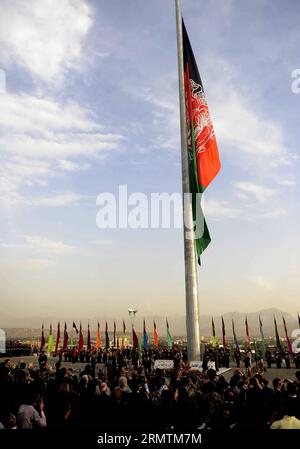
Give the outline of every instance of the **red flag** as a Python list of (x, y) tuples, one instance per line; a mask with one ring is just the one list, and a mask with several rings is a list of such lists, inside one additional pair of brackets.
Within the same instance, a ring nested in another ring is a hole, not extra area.
[(60, 322), (58, 322), (57, 333), (56, 340), (55, 349), (55, 353), (59, 352), (58, 351), (58, 347), (60, 339)]
[(113, 346), (116, 347), (116, 323), (114, 320), (114, 327), (113, 342)]
[(101, 346), (100, 331), (100, 325), (98, 321), (97, 334), (96, 343), (96, 347), (98, 350)]
[(63, 348), (62, 347), (63, 351), (67, 350), (68, 342), (68, 337), (69, 339), (68, 335), (66, 322), (65, 321), (64, 329), (64, 333)]
[(158, 349), (159, 343), (157, 330), (155, 320), (154, 323), (154, 348), (157, 349)]
[(133, 347), (134, 349), (138, 348), (138, 338), (135, 331), (133, 327), (132, 326), (133, 340)]
[(91, 340), (90, 331), (89, 322), (88, 324), (88, 329), (87, 344), (87, 349), (89, 349), (90, 351), (91, 347)]
[(82, 331), (82, 325), (80, 321), (79, 339), (79, 343), (78, 346), (80, 351), (82, 349), (84, 345), (84, 341)]

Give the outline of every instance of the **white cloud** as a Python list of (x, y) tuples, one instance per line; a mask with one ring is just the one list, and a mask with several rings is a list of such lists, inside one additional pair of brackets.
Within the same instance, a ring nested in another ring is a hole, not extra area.
[(273, 286), (272, 283), (263, 276), (261, 275), (253, 275), (248, 277), (249, 281), (258, 287), (264, 289), (268, 291), (272, 291), (273, 290)]
[(282, 208), (275, 208), (273, 209), (265, 212), (260, 215), (260, 218), (279, 218), (283, 216), (287, 215), (287, 210)]
[(204, 204), (204, 213), (211, 217), (212, 218), (218, 219), (223, 218), (236, 218), (240, 216), (242, 211), (236, 208), (229, 207), (225, 201), (210, 200), (206, 200)]
[(289, 187), (293, 187), (297, 185), (297, 182), (292, 180), (281, 180), (283, 181), (278, 181), (278, 184), (284, 186)]
[(31, 249), (43, 251), (48, 253), (61, 254), (73, 252), (75, 248), (72, 246), (65, 243), (61, 241), (55, 241), (51, 240), (46, 237), (30, 235), (25, 235), (21, 237), (23, 238), (23, 242), (19, 243), (9, 243), (1, 242), (0, 247), (7, 249)]
[(65, 242), (59, 241), (54, 241), (42, 236), (25, 235), (24, 238), (26, 242), (29, 245), (33, 248), (39, 250), (51, 253), (60, 254), (68, 253), (73, 252), (75, 248), (73, 246), (63, 243)]
[(91, 242), (93, 243), (100, 246), (108, 246), (112, 244), (114, 242), (111, 240), (98, 240)]
[(58, 162), (58, 166), (63, 170), (69, 172), (85, 171), (89, 169), (90, 168), (90, 164), (86, 163), (81, 164), (68, 160), (59, 160)]
[(93, 23), (93, 12), (89, 3), (84, 0), (60, 0), (56, 2), (52, 0), (32, 0), (28, 1), (16, 0), (2, 0), (1, 4), (0, 27), (0, 58), (8, 64), (15, 64), (24, 68), (32, 74), (47, 82), (62, 78), (68, 69), (75, 68), (82, 54), (82, 50), (85, 38)]
[(235, 186), (245, 194), (252, 195), (260, 202), (262, 203), (266, 201), (268, 199), (272, 197), (277, 193), (277, 189), (272, 189), (268, 187), (254, 183), (250, 182), (241, 182), (243, 181), (234, 183)]
[(104, 128), (94, 118), (90, 111), (73, 102), (62, 104), (51, 98), (38, 98), (28, 95), (4, 94), (0, 96), (0, 151), (2, 158), (0, 169), (0, 193), (2, 194), (1, 203), (13, 205), (19, 203), (31, 203), (31, 201), (23, 198), (19, 191), (23, 185), (30, 186), (46, 186), (48, 178), (58, 176), (59, 171), (68, 172), (82, 170), (89, 170), (90, 164), (83, 160), (79, 162), (68, 159), (81, 158), (105, 158), (108, 152), (121, 149), (121, 143), (124, 139), (122, 135), (105, 132)]
[[(226, 101), (214, 101), (214, 106), (215, 126), (217, 139), (225, 142), (240, 152), (252, 157), (252, 163), (255, 157), (258, 164), (262, 158), (264, 163), (266, 159), (270, 162), (283, 163), (285, 159), (286, 153), (283, 141), (283, 136), (281, 127), (277, 124), (263, 118), (249, 105), (243, 97), (236, 92), (230, 92), (226, 97)], [(257, 160), (257, 156), (261, 159)]]
[(74, 193), (70, 192), (66, 192), (66, 193), (61, 194), (50, 197), (41, 198), (37, 199), (31, 201), (31, 204), (35, 206), (59, 207), (61, 207), (69, 205), (78, 204), (79, 202), (83, 197), (84, 196)]

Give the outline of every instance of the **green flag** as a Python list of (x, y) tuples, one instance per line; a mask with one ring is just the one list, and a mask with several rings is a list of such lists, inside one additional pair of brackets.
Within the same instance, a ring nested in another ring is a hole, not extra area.
[(52, 331), (52, 324), (50, 324), (50, 330), (48, 338), (48, 353), (52, 353), (53, 352), (54, 342), (54, 337)]
[(169, 349), (172, 349), (173, 345), (173, 339), (170, 333), (168, 320), (166, 320), (167, 332), (167, 345)]

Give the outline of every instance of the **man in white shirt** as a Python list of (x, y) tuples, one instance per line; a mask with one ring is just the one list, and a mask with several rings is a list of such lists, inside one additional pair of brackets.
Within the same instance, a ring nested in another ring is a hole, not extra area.
[[(25, 404), (20, 405), (17, 415), (17, 427), (20, 429), (31, 429), (34, 427), (46, 427), (46, 418), (43, 410), (44, 406), (43, 400), (38, 401), (36, 400), (31, 404), (33, 405)], [(39, 410), (38, 412), (37, 407)]]

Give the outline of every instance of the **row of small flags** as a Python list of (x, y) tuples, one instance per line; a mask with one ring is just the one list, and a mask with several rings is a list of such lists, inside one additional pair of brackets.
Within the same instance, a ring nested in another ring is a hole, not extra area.
[[(260, 315), (259, 317), (259, 326), (262, 344), (262, 351), (264, 355), (266, 352), (266, 341), (263, 330), (263, 325)], [(282, 315), (283, 324), (284, 328), (288, 352), (292, 354), (292, 345), (288, 335), (288, 332), (286, 322), (284, 316)], [(277, 349), (281, 352), (283, 352), (283, 350), (279, 336), (277, 322), (274, 315), (274, 322), (276, 345)], [(248, 350), (251, 350), (251, 341), (249, 328), (248, 321), (246, 315), (245, 322), (245, 326), (247, 341)], [(222, 315), (221, 319), (222, 325), (222, 343), (225, 348), (227, 345), (225, 323)], [(212, 346), (215, 347), (218, 345), (215, 328), (214, 320), (212, 317)], [(232, 318), (232, 328), (233, 340), (238, 352), (240, 349), (235, 330), (234, 320)], [(300, 317), (298, 312), (298, 324), (300, 329)]]
[[(148, 349), (149, 343), (149, 337), (146, 328), (145, 320), (143, 320), (143, 344), (138, 338), (133, 325), (132, 326), (132, 347), (141, 350), (143, 346), (145, 350)], [(56, 338), (55, 342), (51, 323), (49, 332), (47, 350), (50, 353), (54, 352), (57, 353), (59, 347), (61, 336), (60, 322), (58, 322)], [(114, 320), (113, 339), (113, 347), (117, 348), (124, 347), (126, 328), (125, 322), (123, 319), (123, 325), (121, 343), (119, 338), (117, 335), (117, 330), (116, 323)], [(75, 345), (73, 339), (69, 339), (66, 321), (64, 324), (62, 351), (66, 351), (69, 346), (74, 347)], [(73, 322), (72, 327), (78, 335), (78, 349), (81, 350), (84, 346), (84, 341), (81, 322), (78, 330), (75, 322)], [(153, 347), (157, 349), (159, 346), (159, 341), (157, 329), (155, 321), (153, 323)], [(171, 335), (168, 320), (166, 320), (167, 338), (167, 344), (168, 348), (173, 348), (173, 339)], [(98, 321), (97, 326), (95, 348), (99, 349), (101, 346), (100, 323)], [(46, 342), (44, 332), (44, 322), (42, 325), (42, 330), (40, 346), (40, 351), (45, 350)], [(105, 347), (107, 350), (110, 346), (110, 342), (108, 330), (108, 324), (106, 321), (105, 330)], [(90, 327), (88, 323), (87, 342), (86, 346), (89, 351), (92, 347)]]

